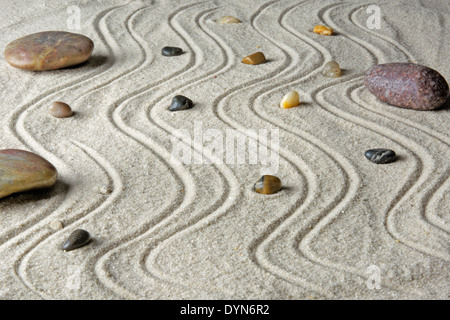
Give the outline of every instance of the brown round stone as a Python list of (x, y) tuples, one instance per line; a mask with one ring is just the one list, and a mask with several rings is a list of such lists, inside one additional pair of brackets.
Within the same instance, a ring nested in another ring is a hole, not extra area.
[(6, 48), (4, 54), (8, 63), (14, 67), (27, 70), (40, 71), (57, 69), (75, 65), (84, 62), (90, 58), (94, 47), (92, 40), (87, 37), (80, 34), (60, 31), (47, 31), (33, 34), (17, 39), (9, 43)]
[(64, 118), (72, 116), (73, 114), (71, 107), (67, 104), (63, 102), (55, 101), (55, 103), (54, 101), (49, 109), (50, 114), (58, 118)]
[(36, 154), (24, 150), (14, 149), (6, 149), (4, 150), (0, 150), (0, 199), (13, 193), (40, 188), (50, 187), (56, 182), (58, 173), (55, 167), (45, 159)]

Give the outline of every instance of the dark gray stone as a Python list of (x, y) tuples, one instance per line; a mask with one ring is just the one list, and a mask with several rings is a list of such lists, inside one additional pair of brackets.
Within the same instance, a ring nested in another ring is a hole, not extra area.
[(380, 148), (378, 149), (372, 149), (365, 151), (365, 157), (374, 163), (379, 164), (383, 164), (390, 163), (396, 160), (396, 154), (393, 150)]
[(177, 111), (182, 110), (189, 109), (193, 107), (193, 101), (186, 97), (181, 95), (177, 95), (172, 99), (172, 103), (169, 110), (172, 111)]
[(83, 246), (89, 242), (90, 240), (90, 233), (85, 230), (81, 229), (77, 229), (71, 233), (66, 241), (62, 247), (62, 249), (66, 251), (70, 251), (78, 248)]
[(167, 56), (177, 56), (182, 54), (183, 52), (184, 51), (180, 48), (176, 47), (171, 47), (167, 46), (162, 48), (162, 55)]

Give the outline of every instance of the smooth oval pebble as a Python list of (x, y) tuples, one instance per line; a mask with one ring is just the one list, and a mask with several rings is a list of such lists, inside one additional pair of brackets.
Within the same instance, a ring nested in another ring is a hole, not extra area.
[(339, 65), (336, 61), (328, 61), (324, 66), (322, 72), (323, 75), (327, 77), (338, 77), (341, 75), (342, 71)]
[(167, 47), (163, 47), (161, 53), (162, 51), (162, 55), (167, 56), (177, 56), (182, 54), (183, 52), (183, 50), (181, 48), (177, 47), (173, 47), (165, 46)]
[(238, 23), (242, 22), (238, 19), (232, 16), (223, 16), (225, 17), (221, 17), (218, 21), (220, 23)]
[(38, 155), (24, 150), (14, 149), (6, 149), (4, 150), (0, 150), (0, 198), (7, 196), (13, 193), (25, 191), (33, 189), (43, 188), (52, 186), (57, 181), (57, 170), (51, 163)]
[(294, 90), (294, 91), (289, 92), (285, 95), (280, 103), (280, 107), (283, 108), (290, 108), (294, 107), (299, 106), (300, 103), (299, 96), (298, 92)]
[(65, 251), (70, 251), (76, 249), (85, 245), (90, 241), (90, 233), (85, 230), (81, 229), (77, 229), (71, 233), (65, 243), (63, 244), (62, 249)]
[(276, 193), (281, 190), (281, 181), (278, 177), (270, 175), (263, 175), (254, 185), (254, 191), (258, 193), (265, 194), (272, 194)]
[(432, 110), (440, 107), (449, 98), (449, 85), (442, 75), (435, 70), (421, 65), (410, 63), (389, 63), (377, 65), (368, 70), (364, 79), (364, 83), (367, 89), (374, 95), (381, 100), (391, 105), (399, 107), (417, 110)]
[(189, 109), (193, 107), (193, 101), (186, 97), (181, 95), (176, 95), (178, 96), (173, 97), (171, 105), (169, 109), (171, 111), (177, 111), (182, 110)]
[(265, 62), (267, 60), (262, 52), (257, 52), (245, 57), (242, 59), (242, 63), (254, 65), (260, 64)]
[(378, 149), (370, 149), (366, 151), (365, 152), (365, 157), (371, 161), (372, 162), (378, 164), (383, 164), (390, 163), (396, 160), (396, 154), (393, 150), (389, 149), (380, 148)]
[(49, 109), (50, 114), (58, 118), (64, 118), (72, 116), (73, 114), (71, 107), (67, 104), (63, 102), (55, 101), (55, 103), (54, 101)]
[(94, 47), (93, 41), (89, 38), (80, 34), (60, 31), (47, 31), (28, 35), (10, 42), (6, 47), (4, 52), (5, 58), (10, 65), (17, 68), (36, 71), (52, 70), (71, 66), (79, 64), (89, 59)]

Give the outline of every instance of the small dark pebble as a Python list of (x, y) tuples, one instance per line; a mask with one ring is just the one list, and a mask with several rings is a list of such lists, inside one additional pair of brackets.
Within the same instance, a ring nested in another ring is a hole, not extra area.
[(193, 107), (193, 101), (186, 97), (181, 95), (176, 95), (172, 100), (172, 102), (169, 110), (171, 111), (175, 111), (189, 109)]
[(171, 47), (167, 46), (162, 48), (162, 55), (167, 56), (177, 56), (182, 54), (183, 52), (183, 50), (181, 48), (177, 47)]
[(90, 240), (90, 233), (85, 230), (81, 229), (77, 229), (71, 233), (66, 241), (62, 247), (63, 251), (70, 251), (78, 248), (83, 246), (89, 242)]
[(396, 154), (393, 150), (387, 149), (371, 149), (366, 151), (365, 152), (365, 157), (374, 163), (379, 164), (383, 164), (390, 163), (396, 160)]

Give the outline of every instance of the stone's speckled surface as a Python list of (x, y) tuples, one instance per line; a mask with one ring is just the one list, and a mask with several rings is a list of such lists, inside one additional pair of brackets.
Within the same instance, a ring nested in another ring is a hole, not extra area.
[(181, 48), (177, 47), (173, 47), (165, 46), (167, 47), (163, 47), (161, 51), (162, 55), (167, 56), (177, 56), (182, 54), (183, 52), (183, 50)]
[(388, 63), (374, 66), (365, 74), (364, 83), (367, 89), (374, 95), (381, 100), (389, 104), (399, 107), (420, 110), (432, 110), (440, 107), (449, 98), (449, 86), (443, 76), (433, 69), (421, 65), (410, 63)]
[(63, 244), (62, 249), (65, 251), (70, 251), (81, 247), (87, 244), (90, 240), (90, 233), (85, 230), (81, 229), (77, 229), (71, 233), (65, 243)]
[(9, 64), (17, 68), (28, 70), (39, 71), (52, 70), (71, 66), (79, 64), (89, 59), (92, 53), (95, 44), (87, 37), (80, 34), (60, 31), (47, 31), (28, 35), (13, 41), (6, 46), (4, 54)]
[(242, 63), (254, 65), (260, 64), (265, 62), (267, 60), (262, 52), (257, 52), (245, 57), (242, 59)]
[(186, 97), (181, 95), (176, 95), (178, 96), (173, 97), (171, 105), (169, 110), (172, 111), (176, 111), (189, 109), (193, 107), (193, 101)]
[(366, 151), (365, 152), (365, 157), (374, 163), (379, 164), (383, 164), (390, 163), (396, 160), (396, 154), (393, 150), (389, 149), (380, 148), (378, 149), (370, 149)]
[(55, 103), (54, 101), (49, 109), (50, 114), (58, 118), (64, 118), (72, 116), (73, 114), (71, 107), (67, 104), (63, 102), (55, 101)]
[(270, 175), (264, 175), (255, 183), (253, 188), (255, 192), (263, 194), (272, 194), (276, 193), (281, 190), (282, 185), (281, 181), (278, 177)]
[(34, 189), (49, 187), (53, 185), (57, 179), (57, 170), (52, 164), (43, 158), (33, 153), (27, 151), (15, 149), (6, 149), (4, 150), (0, 150), (0, 198), (7, 196), (13, 193)]

